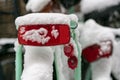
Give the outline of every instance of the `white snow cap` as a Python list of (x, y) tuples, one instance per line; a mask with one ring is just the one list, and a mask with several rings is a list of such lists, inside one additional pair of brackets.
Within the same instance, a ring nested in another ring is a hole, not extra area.
[(15, 20), (15, 24), (18, 26), (22, 25), (26, 25), (30, 24), (28, 25), (37, 24), (68, 24), (69, 25), (71, 20), (73, 20), (77, 22), (78, 20), (77, 16), (73, 14), (69, 15), (67, 15), (59, 13), (30, 13), (32, 14), (28, 14), (24, 16), (19, 17)]
[(112, 31), (108, 28), (102, 26), (98, 24), (93, 20), (89, 19), (91, 20), (86, 21), (86, 22), (82, 27), (81, 29), (80, 27), (80, 32), (81, 30), (80, 35), (81, 35), (80, 38), (80, 42), (82, 46), (82, 48), (85, 48), (91, 45), (96, 44), (100, 44), (101, 41), (111, 40), (112, 42), (114, 39), (114, 35)]
[(26, 10), (28, 11), (37, 12), (41, 11), (51, 0), (29, 0), (26, 6)]
[(32, 65), (34, 65), (34, 63), (40, 64), (44, 64), (52, 66), (54, 60), (54, 56), (53, 51), (51, 47), (44, 47), (30, 46), (24, 46), (25, 50), (25, 55), (24, 56), (25, 60), (24, 58), (25, 65), (24, 63), (24, 68), (26, 68)]
[(120, 2), (120, 0), (82, 0), (81, 3), (81, 9), (82, 13), (84, 13), (85, 14), (96, 10), (99, 11), (103, 10), (111, 6), (114, 6), (119, 4)]

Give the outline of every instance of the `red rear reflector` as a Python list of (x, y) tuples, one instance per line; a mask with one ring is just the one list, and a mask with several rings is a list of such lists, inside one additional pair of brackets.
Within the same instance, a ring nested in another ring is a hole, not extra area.
[(107, 41), (103, 41), (99, 44), (101, 45), (95, 44), (90, 46), (84, 49), (82, 52), (83, 57), (89, 62), (92, 62), (104, 57), (109, 57), (112, 53), (113, 48), (112, 43), (113, 42), (109, 40)]
[(74, 69), (76, 68), (78, 64), (78, 60), (76, 56), (72, 56), (68, 58), (68, 64), (69, 68)]
[(40, 46), (51, 46), (56, 45), (65, 44), (69, 43), (70, 39), (70, 27), (68, 25), (64, 24), (49, 24), (45, 25), (28, 25), (20, 26), (18, 30), (18, 37), (19, 43), (25, 45)]
[(64, 54), (68, 57), (73, 56), (74, 50), (74, 48), (72, 44), (68, 44), (64, 45)]

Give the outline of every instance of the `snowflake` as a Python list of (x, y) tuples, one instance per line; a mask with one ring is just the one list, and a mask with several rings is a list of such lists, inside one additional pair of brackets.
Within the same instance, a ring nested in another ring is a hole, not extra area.
[(55, 37), (55, 40), (59, 35), (59, 33), (57, 29), (56, 30), (54, 25), (52, 28), (51, 35)]
[(48, 42), (51, 38), (48, 36), (47, 37), (48, 32), (45, 28), (41, 28), (37, 30), (34, 30), (36, 29), (30, 30), (24, 33), (26, 34), (23, 35), (23, 39), (26, 41), (30, 40), (30, 41), (39, 43), (44, 44)]
[(25, 32), (25, 27), (21, 27), (20, 30), (20, 32), (21, 34)]

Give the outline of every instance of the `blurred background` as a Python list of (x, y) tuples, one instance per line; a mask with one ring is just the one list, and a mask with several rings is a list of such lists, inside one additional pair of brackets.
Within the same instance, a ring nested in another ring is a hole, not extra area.
[(0, 80), (15, 80), (15, 53), (13, 47), (14, 49), (14, 42), (16, 39), (17, 35), (17, 31), (15, 27), (15, 23), (14, 22), (16, 18), (17, 17), (26, 13), (25, 6), (24, 2), (21, 0), (0, 0)]
[[(16, 40), (17, 36), (17, 31), (15, 27), (15, 19), (19, 16), (27, 14), (33, 12), (56, 12), (63, 13), (67, 14), (74, 13), (78, 16), (80, 22), (83, 22), (91, 18), (96, 20), (96, 22), (104, 26), (114, 27), (115, 28), (119, 28), (120, 26), (120, 0), (118, 0), (118, 2), (116, 4), (107, 6), (104, 7), (104, 5), (99, 5), (100, 7), (100, 9), (98, 8), (91, 7), (91, 9), (89, 9), (90, 4), (91, 5), (98, 4), (100, 0), (98, 2), (90, 3), (88, 2), (91, 0), (51, 0), (48, 4), (44, 3), (41, 4), (46, 4), (42, 7), (37, 5), (41, 5), (39, 2), (39, 0), (30, 0), (33, 1), (33, 2), (31, 6), (35, 8), (30, 8), (32, 7), (28, 6), (28, 0), (0, 0), (0, 80), (15, 80), (15, 53), (13, 47), (14, 49), (14, 41)], [(82, 66), (84, 66), (82, 70), (82, 80), (84, 80), (85, 74), (86, 74), (86, 70), (88, 67), (89, 63), (87, 63), (83, 58), (83, 62)], [(109, 4), (109, 1), (109, 0), (105, 0), (108, 1)], [(115, 0), (111, 0), (110, 1), (114, 1)], [(36, 1), (38, 1), (37, 3), (36, 5)], [(102, 9), (101, 6), (102, 6), (103, 6)], [(50, 0), (45, 0), (48, 1)], [(89, 6), (85, 6), (86, 5), (87, 5)], [(83, 1), (85, 2), (82, 2)]]

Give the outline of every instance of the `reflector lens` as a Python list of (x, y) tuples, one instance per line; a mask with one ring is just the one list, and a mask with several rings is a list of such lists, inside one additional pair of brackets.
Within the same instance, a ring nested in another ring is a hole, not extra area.
[(85, 59), (89, 62), (93, 62), (101, 58), (103, 58), (111, 56), (113, 48), (112, 43), (113, 42), (109, 40), (107, 41), (101, 41), (101, 43), (99, 45), (97, 44), (92, 45), (84, 49), (83, 48), (82, 54)]
[(74, 69), (76, 68), (78, 64), (78, 60), (76, 56), (71, 56), (70, 58), (69, 56), (68, 63), (69, 68)]
[(73, 55), (74, 51), (73, 45), (71, 44), (67, 44), (65, 45), (64, 46), (64, 52), (67, 57), (69, 57)]
[(45, 25), (28, 25), (20, 26), (18, 30), (18, 37), (19, 43), (25, 45), (40, 46), (49, 46), (58, 45), (65, 44), (69, 43), (70, 39), (70, 27), (68, 25), (64, 24), (49, 24)]

